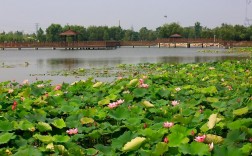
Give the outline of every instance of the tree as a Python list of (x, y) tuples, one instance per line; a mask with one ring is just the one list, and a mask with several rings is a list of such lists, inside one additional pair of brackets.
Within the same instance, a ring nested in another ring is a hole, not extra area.
[(149, 31), (146, 27), (142, 27), (139, 31), (139, 39), (144, 41), (147, 40), (148, 40), (149, 32)]
[(53, 42), (57, 42), (62, 40), (59, 34), (62, 32), (62, 29), (61, 25), (57, 24), (51, 24), (46, 30), (46, 41)]
[(158, 37), (161, 38), (169, 38), (171, 35), (176, 34), (183, 34), (183, 28), (177, 23), (173, 23), (169, 24), (165, 24), (161, 27), (158, 29)]
[(195, 36), (195, 38), (200, 38), (201, 37), (202, 27), (200, 23), (201, 22), (196, 22), (194, 26)]
[(36, 39), (37, 37), (37, 41), (42, 42), (46, 41), (46, 37), (43, 30), (40, 28), (39, 28), (37, 32)]

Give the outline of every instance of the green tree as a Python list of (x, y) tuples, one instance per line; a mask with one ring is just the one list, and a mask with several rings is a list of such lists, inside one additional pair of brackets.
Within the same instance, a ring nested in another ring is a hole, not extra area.
[(58, 24), (51, 24), (46, 30), (46, 41), (51, 42), (57, 42), (62, 40), (59, 34), (62, 32), (62, 26)]
[(158, 29), (158, 37), (161, 38), (169, 38), (171, 35), (176, 34), (183, 34), (183, 28), (177, 23), (173, 23), (169, 24), (165, 24), (161, 27)]
[(46, 41), (46, 37), (43, 30), (40, 28), (39, 28), (37, 32), (36, 39), (37, 37), (37, 41), (42, 42)]
[(200, 23), (201, 22), (196, 22), (194, 26), (195, 36), (195, 38), (200, 38), (201, 37), (202, 27)]

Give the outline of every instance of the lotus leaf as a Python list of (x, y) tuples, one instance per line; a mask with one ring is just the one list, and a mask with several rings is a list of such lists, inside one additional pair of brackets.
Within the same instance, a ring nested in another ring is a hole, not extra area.
[(53, 138), (54, 142), (58, 143), (62, 143), (67, 142), (71, 139), (70, 138), (69, 136), (58, 135), (54, 135)]
[(145, 107), (149, 108), (156, 107), (148, 101), (144, 100), (146, 101), (143, 101), (142, 103)]
[(96, 82), (93, 86), (93, 88), (97, 88), (101, 86), (103, 83), (104, 82)]
[(164, 153), (168, 151), (168, 144), (163, 142), (159, 142), (158, 144), (157, 142), (155, 149), (152, 154), (152, 155), (157, 156), (163, 155)]
[(209, 120), (207, 124), (208, 128), (211, 129), (214, 127), (217, 122), (217, 114), (211, 114), (208, 120)]
[(13, 134), (15, 133), (2, 132), (4, 133), (0, 133), (0, 145), (3, 144), (8, 143), (11, 139), (15, 139), (16, 135)]
[(146, 139), (147, 138), (141, 137), (137, 137), (135, 138), (130, 141), (126, 143), (122, 149), (123, 152), (127, 152), (137, 150), (143, 143)]
[(236, 116), (241, 116), (239, 115), (247, 114), (249, 110), (249, 108), (247, 107), (242, 107), (244, 108), (237, 109), (233, 111), (233, 114)]
[(207, 134), (205, 140), (205, 142), (209, 144), (213, 142), (214, 144), (218, 144), (223, 142), (225, 140), (220, 136), (219, 136), (211, 134)]
[(94, 119), (86, 117), (84, 117), (80, 119), (81, 123), (84, 124), (94, 123)]
[(196, 142), (192, 142), (191, 144), (185, 144), (181, 145), (179, 149), (181, 152), (181, 153), (185, 154), (194, 155), (210, 155), (209, 148), (207, 144), (200, 143)]
[(37, 127), (40, 132), (52, 131), (52, 127), (47, 123), (43, 122), (39, 122), (36, 127)]
[(44, 143), (48, 144), (53, 142), (54, 140), (54, 138), (53, 137), (49, 135), (44, 135), (37, 134), (33, 135), (34, 138), (39, 140)]
[(62, 118), (60, 119), (55, 119), (52, 124), (56, 127), (60, 129), (64, 128), (65, 126), (66, 128), (66, 125), (63, 119)]
[(7, 121), (0, 121), (0, 131), (10, 131), (14, 130), (14, 128), (13, 123), (11, 123)]

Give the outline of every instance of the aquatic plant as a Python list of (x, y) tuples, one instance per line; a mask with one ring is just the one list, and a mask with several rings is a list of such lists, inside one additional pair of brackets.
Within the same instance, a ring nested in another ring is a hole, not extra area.
[[(0, 82), (0, 155), (28, 155), (32, 154), (36, 156), (47, 155), (174, 155), (251, 155), (252, 149), (252, 117), (252, 60), (243, 60), (192, 64), (155, 64), (121, 65), (119, 68), (127, 73), (142, 71), (136, 74), (123, 75), (120, 79), (115, 78), (112, 82), (98, 82), (91, 78), (70, 84), (64, 83), (52, 86), (51, 81), (39, 81), (31, 83), (27, 80), (21, 84), (12, 81)], [(148, 87), (140, 87), (141, 84), (148, 84)], [(210, 66), (214, 70), (209, 70)]]

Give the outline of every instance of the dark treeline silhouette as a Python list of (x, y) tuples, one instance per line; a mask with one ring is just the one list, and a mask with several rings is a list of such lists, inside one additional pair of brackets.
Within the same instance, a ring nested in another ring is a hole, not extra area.
[[(177, 23), (164, 24), (164, 25), (159, 27), (154, 30), (147, 29), (146, 27), (142, 27), (139, 31), (134, 31), (133, 28), (125, 30), (118, 26), (114, 26), (110, 27), (106, 26), (90, 26), (86, 28), (84, 26), (74, 25), (68, 25), (62, 26), (59, 24), (51, 24), (45, 31), (39, 28), (37, 32), (32, 34), (25, 34), (21, 31), (11, 32), (4, 32), (0, 33), (0, 42), (54, 42), (65, 41), (67, 38), (67, 41), (151, 41), (155, 40), (159, 38), (168, 38), (174, 34), (180, 34), (184, 38), (216, 38), (225, 40), (242, 41), (252, 41), (252, 26), (247, 27), (242, 25), (237, 25), (223, 24), (219, 27), (211, 28), (204, 27), (197, 21), (194, 26), (188, 27), (183, 27)], [(70, 29), (78, 33), (78, 35), (74, 37), (69, 37), (65, 38), (59, 35), (61, 33), (69, 29)]]

